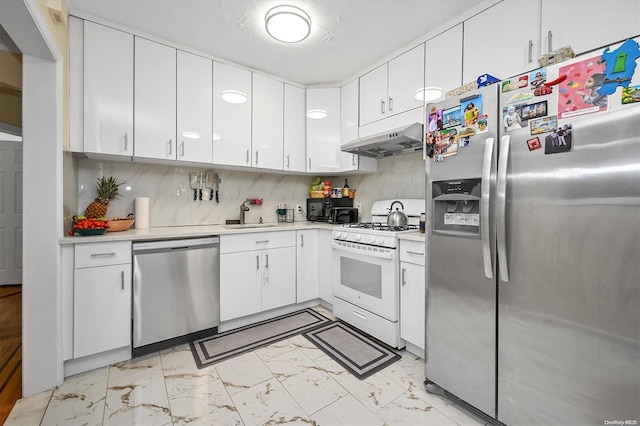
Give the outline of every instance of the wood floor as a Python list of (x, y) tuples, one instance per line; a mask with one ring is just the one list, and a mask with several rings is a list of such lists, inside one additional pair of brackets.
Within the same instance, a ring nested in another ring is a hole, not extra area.
[(21, 398), (22, 369), (21, 324), (22, 296), (20, 284), (10, 286), (0, 286), (0, 424), (3, 424), (11, 411), (16, 401)]

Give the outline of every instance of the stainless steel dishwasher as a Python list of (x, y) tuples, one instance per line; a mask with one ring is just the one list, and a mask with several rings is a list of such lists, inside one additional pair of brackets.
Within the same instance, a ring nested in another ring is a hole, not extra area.
[(170, 240), (133, 243), (133, 355), (138, 356), (182, 343), (209, 333), (216, 333), (220, 320), (219, 237), (212, 237), (176, 240)]

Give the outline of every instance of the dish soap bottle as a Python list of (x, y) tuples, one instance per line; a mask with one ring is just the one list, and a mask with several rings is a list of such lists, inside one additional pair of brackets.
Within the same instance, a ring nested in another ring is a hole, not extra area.
[(346, 178), (342, 193), (343, 198), (349, 198), (350, 196), (350, 189), (348, 185), (348, 181)]

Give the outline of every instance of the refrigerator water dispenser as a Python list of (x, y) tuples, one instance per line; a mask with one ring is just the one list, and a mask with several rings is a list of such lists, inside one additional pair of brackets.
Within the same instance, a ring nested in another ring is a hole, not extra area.
[(475, 178), (471, 179), (439, 181), (432, 182), (432, 198), (433, 206), (432, 233), (437, 234), (464, 237), (480, 237), (480, 210), (481, 178)]

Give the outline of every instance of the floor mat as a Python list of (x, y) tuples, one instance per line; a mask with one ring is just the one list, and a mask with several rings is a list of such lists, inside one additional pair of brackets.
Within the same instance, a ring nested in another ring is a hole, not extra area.
[(402, 357), (390, 347), (356, 330), (341, 322), (332, 322), (302, 334), (329, 356), (361, 380), (392, 364)]
[(247, 326), (217, 334), (204, 338), (198, 339), (190, 343), (191, 349), (198, 368), (203, 368), (213, 364), (299, 334), (306, 332), (333, 321), (310, 308), (299, 311), (284, 315)]

